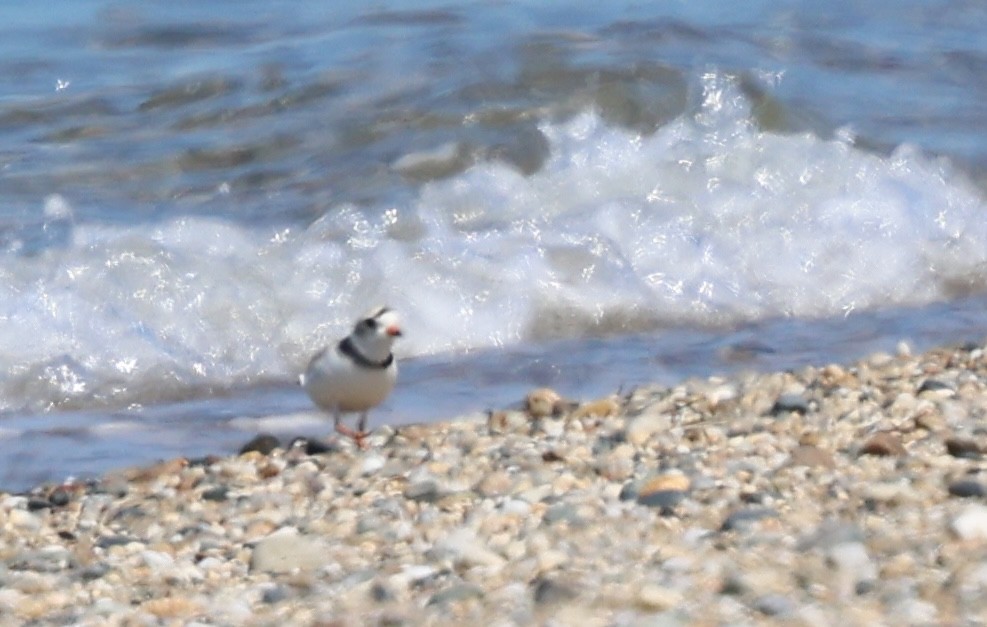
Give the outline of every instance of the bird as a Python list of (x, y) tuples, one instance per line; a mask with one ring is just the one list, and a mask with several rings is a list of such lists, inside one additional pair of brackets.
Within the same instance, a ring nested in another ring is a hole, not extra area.
[[(399, 317), (396, 312), (385, 306), (372, 310), (355, 324), (351, 333), (334, 345), (327, 346), (316, 353), (299, 379), (301, 384), (317, 407), (332, 414), (336, 432), (354, 439), (362, 449), (367, 432), (368, 411), (383, 402), (394, 388), (397, 379), (398, 367), (392, 349), (393, 342), (402, 335)], [(360, 416), (355, 430), (342, 423), (342, 414), (359, 412)]]

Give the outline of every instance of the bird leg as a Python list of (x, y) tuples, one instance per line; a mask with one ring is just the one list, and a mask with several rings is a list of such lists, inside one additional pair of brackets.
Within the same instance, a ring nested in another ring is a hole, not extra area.
[(341, 419), (342, 415), (338, 408), (335, 408), (333, 412), (335, 430), (339, 433), (353, 439), (356, 443), (358, 447), (362, 449), (366, 448), (365, 438), (368, 434), (365, 430), (367, 416), (364, 412), (359, 419), (357, 430), (352, 429), (343, 423)]
[(362, 412), (358, 420), (356, 434), (354, 437), (358, 446), (362, 449), (368, 448), (365, 439), (369, 434), (369, 433), (366, 429), (368, 417), (367, 412)]
[(367, 412), (362, 412), (360, 416), (357, 425), (357, 431), (365, 436), (369, 434), (366, 430), (366, 427), (368, 419), (368, 415)]

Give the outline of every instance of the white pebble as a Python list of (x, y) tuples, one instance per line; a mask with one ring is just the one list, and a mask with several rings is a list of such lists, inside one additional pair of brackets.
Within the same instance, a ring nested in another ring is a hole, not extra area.
[(468, 567), (475, 566), (483, 566), (498, 567), (503, 566), (505, 559), (487, 548), (473, 530), (463, 527), (452, 532), (437, 544), (441, 548), (452, 553), (456, 562)]
[(19, 509), (13, 509), (8, 515), (8, 520), (11, 526), (22, 531), (37, 531), (41, 528), (42, 522), (39, 517), (25, 510)]
[(174, 559), (169, 555), (162, 552), (150, 550), (140, 552), (140, 556), (146, 566), (158, 572), (170, 569), (174, 566)]
[(959, 538), (963, 540), (987, 540), (987, 507), (978, 504), (974, 504), (967, 507), (957, 516), (950, 522), (950, 530)]
[(382, 469), (386, 463), (386, 459), (380, 455), (367, 455), (361, 467), (361, 474), (365, 475), (371, 475)]

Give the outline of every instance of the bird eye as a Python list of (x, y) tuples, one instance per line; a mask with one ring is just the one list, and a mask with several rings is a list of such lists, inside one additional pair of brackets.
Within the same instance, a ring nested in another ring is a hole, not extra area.
[(372, 330), (376, 329), (378, 323), (375, 318), (368, 318), (363, 321), (363, 325), (366, 329)]

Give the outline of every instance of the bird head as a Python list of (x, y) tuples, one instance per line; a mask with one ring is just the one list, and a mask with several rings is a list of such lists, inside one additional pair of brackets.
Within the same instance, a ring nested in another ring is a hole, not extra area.
[(390, 354), (393, 341), (402, 335), (399, 317), (396, 312), (386, 307), (380, 307), (370, 312), (363, 318), (356, 323), (352, 336), (368, 358), (383, 360)]

